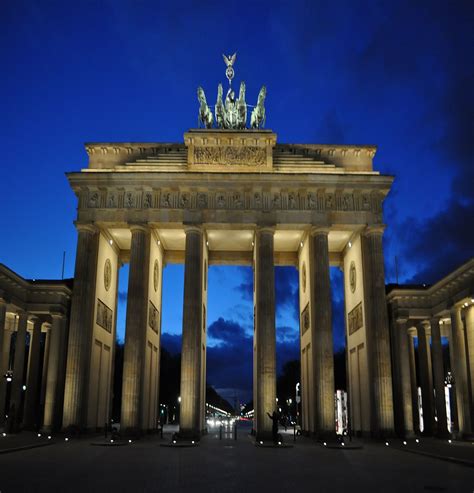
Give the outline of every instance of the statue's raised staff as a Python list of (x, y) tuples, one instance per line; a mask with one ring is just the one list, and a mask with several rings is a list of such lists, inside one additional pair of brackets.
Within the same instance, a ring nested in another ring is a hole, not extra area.
[(252, 129), (257, 129), (264, 128), (265, 122), (265, 109), (264, 104), (266, 96), (266, 87), (263, 85), (259, 93), (257, 104), (252, 111), (251, 116), (250, 125)]
[(198, 99), (200, 104), (199, 113), (199, 122), (206, 128), (212, 128), (213, 124), (213, 115), (207, 104), (207, 103), (204, 91), (201, 87), (198, 87), (197, 91)]

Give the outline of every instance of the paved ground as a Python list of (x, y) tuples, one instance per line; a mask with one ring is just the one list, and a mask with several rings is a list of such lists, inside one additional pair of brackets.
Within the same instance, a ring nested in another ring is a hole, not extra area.
[[(330, 491), (419, 492), (433, 491), (474, 492), (474, 468), (459, 465), (401, 451), (394, 446), (381, 444), (366, 444), (359, 450), (329, 449), (299, 437), (294, 447), (281, 449), (255, 447), (246, 430), (240, 429), (237, 441), (232, 440), (230, 434), (221, 441), (217, 430), (211, 433), (195, 448), (173, 448), (159, 446), (169, 442), (170, 434), (166, 433), (164, 441), (154, 437), (121, 446), (92, 446), (101, 438), (64, 441), (64, 437), (53, 437), (53, 445), (0, 455), (0, 492), (5, 493), (21, 491), (99, 492), (151, 492), (155, 491), (186, 492), (279, 492), (313, 491), (322, 492)], [(293, 444), (289, 434), (284, 441)], [(43, 440), (31, 435), (31, 439)]]

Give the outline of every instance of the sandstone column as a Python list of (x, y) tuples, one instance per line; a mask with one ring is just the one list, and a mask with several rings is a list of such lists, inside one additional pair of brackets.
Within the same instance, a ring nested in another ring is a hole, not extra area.
[(255, 390), (254, 409), (256, 420), (256, 440), (267, 440), (272, 438), (272, 420), (268, 417), (267, 412), (271, 415), (276, 409), (276, 345), (275, 322), (275, 288), (274, 265), (274, 229), (270, 227), (263, 227), (256, 230), (255, 241), (255, 264), (256, 274), (255, 278), (256, 324), (255, 329), (256, 345), (254, 355), (254, 365), (256, 389)]
[(180, 394), (181, 398), (180, 409), (180, 423), (179, 434), (181, 438), (190, 439), (198, 439), (201, 431), (201, 374), (202, 356), (201, 343), (202, 335), (201, 331), (203, 288), (202, 278), (203, 272), (203, 232), (201, 226), (185, 226), (186, 239), (185, 248), (185, 268), (183, 314), (182, 348), (181, 361), (181, 377)]
[(400, 402), (393, 402), (397, 408), (402, 421), (400, 430), (403, 436), (409, 436), (413, 434), (413, 419), (412, 396), (411, 380), (409, 354), (407, 326), (407, 319), (401, 318), (397, 318), (395, 325), (395, 343), (397, 346), (397, 351), (395, 352), (397, 359), (395, 363), (398, 368), (397, 374), (398, 380), (398, 385), (397, 399)]
[(49, 332), (50, 342), (49, 355), (47, 364), (46, 381), (45, 400), (43, 426), (45, 431), (51, 431), (57, 429), (59, 425), (60, 404), (59, 393), (59, 381), (61, 341), (65, 318), (62, 313), (51, 313), (52, 322), (52, 326)]
[(423, 434), (428, 435), (432, 435), (433, 433), (434, 415), (433, 396), (433, 386), (431, 360), (430, 337), (427, 333), (427, 322), (422, 322), (417, 325), (418, 335), (418, 349), (419, 363), (420, 379), (422, 398), (423, 422), (424, 427)]
[(445, 438), (449, 436), (447, 425), (447, 419), (444, 380), (445, 379), (440, 331), (439, 318), (433, 317), (430, 322), (431, 328), (432, 352), (433, 377), (435, 393), (435, 399), (437, 422), (437, 436), (441, 438)]
[(51, 335), (51, 331), (49, 326), (47, 326), (45, 332), (45, 340), (44, 345), (43, 360), (41, 382), (40, 405), (40, 409), (44, 417), (44, 408), (46, 388), (49, 356), (50, 345)]
[(40, 366), (40, 351), (41, 329), (44, 321), (40, 318), (36, 317), (34, 320), (34, 326), (30, 341), (29, 360), (25, 400), (24, 415), (23, 425), (25, 429), (35, 429), (39, 415), (38, 410), (38, 390), (40, 378), (39, 372)]
[(460, 307), (453, 307), (451, 310), (451, 343), (453, 347), (453, 352), (454, 356), (453, 367), (454, 384), (457, 407), (457, 414), (459, 431), (460, 435), (472, 433), (472, 427), (470, 411), (467, 364), (466, 357), (465, 337)]
[(14, 429), (16, 430), (19, 424), (21, 413), (21, 408), (23, 387), (24, 367), (26, 345), (26, 341), (28, 318), (28, 314), (24, 311), (18, 312), (17, 334), (15, 346), (14, 364), (13, 371), (13, 377), (11, 389), (11, 394), (9, 414), (13, 414), (13, 406), (14, 408)]
[(311, 320), (314, 380), (314, 388), (315, 431), (318, 438), (322, 438), (334, 435), (335, 431), (334, 376), (334, 362), (333, 347), (331, 293), (329, 267), (328, 228), (315, 228), (311, 229), (310, 246), (311, 299), (312, 315)]
[(5, 374), (8, 370), (10, 347), (10, 332), (6, 330), (6, 300), (0, 295), (0, 427), (3, 426), (5, 419), (5, 410), (6, 388), (7, 381), (4, 377)]
[(390, 345), (385, 289), (384, 263), (382, 242), (383, 226), (369, 226), (362, 236), (363, 244), (362, 252), (363, 256), (366, 322), (367, 326), (367, 336), (369, 348), (369, 371), (371, 383), (371, 431), (373, 436), (380, 437), (393, 433), (394, 427)]
[(77, 225), (78, 235), (73, 294), (71, 303), (70, 330), (68, 345), (68, 351), (64, 400), (63, 427), (73, 426), (83, 428), (87, 425), (87, 413), (88, 375), (91, 350), (94, 310), (96, 301), (95, 294), (99, 238), (99, 229), (93, 225)]
[[(419, 433), (420, 431), (419, 408), (418, 403), (418, 389), (417, 382), (416, 365), (415, 356), (414, 341), (414, 337), (411, 332), (409, 332), (407, 338), (409, 358), (410, 377), (411, 389), (411, 394), (412, 412), (414, 433)], [(416, 329), (410, 329), (411, 331)]]
[(139, 433), (142, 429), (142, 390), (143, 384), (147, 321), (150, 244), (151, 233), (147, 225), (132, 225), (130, 229), (132, 234), (127, 307), (123, 373), (122, 396), (121, 425), (122, 429), (131, 433)]
[(470, 384), (470, 411), (471, 425), (474, 418), (474, 305), (469, 305), (465, 310), (465, 330), (467, 349), (468, 372), (468, 376)]

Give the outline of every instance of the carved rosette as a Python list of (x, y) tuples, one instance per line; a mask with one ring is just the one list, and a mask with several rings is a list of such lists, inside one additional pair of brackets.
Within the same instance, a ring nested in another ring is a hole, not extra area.
[(111, 283), (112, 273), (111, 262), (109, 258), (107, 258), (104, 265), (104, 286), (106, 291), (109, 291)]
[(158, 260), (155, 259), (154, 263), (153, 274), (153, 283), (154, 291), (156, 292), (158, 291), (159, 281), (159, 265)]

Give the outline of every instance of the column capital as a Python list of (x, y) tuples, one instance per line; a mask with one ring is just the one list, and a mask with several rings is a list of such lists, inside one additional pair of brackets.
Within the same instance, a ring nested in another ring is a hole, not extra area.
[(202, 234), (204, 230), (202, 224), (183, 224), (183, 229), (184, 227), (185, 234), (192, 233)]
[(53, 320), (56, 319), (60, 320), (64, 318), (65, 317), (64, 313), (63, 313), (59, 311), (50, 311), (49, 314)]
[(456, 314), (461, 312), (462, 306), (462, 304), (456, 303), (451, 306), (449, 310), (451, 315), (451, 316), (455, 316)]
[(425, 320), (419, 320), (416, 325), (417, 329), (422, 329), (428, 334), (430, 331), (431, 327), (430, 322), (428, 319), (423, 319)]
[(86, 223), (78, 222), (76, 220), (75, 224), (77, 231), (80, 232), (90, 233), (93, 234), (98, 232), (99, 230), (98, 226), (91, 222)]
[(138, 222), (136, 223), (129, 223), (128, 225), (131, 232), (142, 232), (146, 233), (150, 231), (150, 227), (149, 227), (148, 223)]
[(44, 318), (44, 317), (34, 314), (29, 317), (29, 320), (33, 322), (35, 329), (38, 325), (41, 329), (41, 327), (45, 321)]
[(407, 324), (408, 320), (409, 320), (408, 317), (404, 316), (397, 316), (395, 320), (397, 324)]
[(365, 229), (362, 234), (365, 236), (378, 235), (382, 236), (385, 230), (386, 226), (383, 224), (376, 224), (372, 225), (368, 225)]
[(310, 235), (313, 236), (319, 235), (323, 235), (327, 237), (329, 233), (330, 229), (328, 226), (312, 226), (310, 230)]
[(273, 235), (275, 232), (275, 226), (269, 225), (258, 225), (255, 230), (256, 233), (259, 234), (264, 233), (268, 233)]

